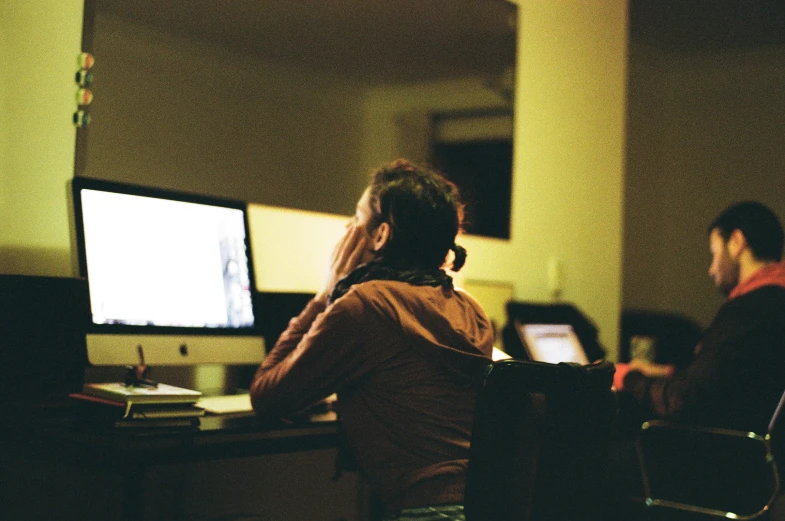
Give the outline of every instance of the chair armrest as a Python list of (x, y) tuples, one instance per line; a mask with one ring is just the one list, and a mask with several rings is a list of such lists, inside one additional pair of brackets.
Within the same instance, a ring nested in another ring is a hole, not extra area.
[(677, 424), (657, 420), (644, 423), (636, 442), (646, 505), (704, 514), (717, 517), (741, 519), (754, 519), (770, 507), (780, 487), (779, 474), (771, 448), (770, 436), (735, 430)]

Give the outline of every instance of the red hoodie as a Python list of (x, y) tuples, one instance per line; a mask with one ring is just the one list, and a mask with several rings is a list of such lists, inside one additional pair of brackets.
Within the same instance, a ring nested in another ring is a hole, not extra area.
[(785, 261), (780, 261), (766, 266), (758, 270), (745, 280), (737, 284), (728, 296), (729, 300), (733, 299), (765, 286), (780, 286), (785, 288)]

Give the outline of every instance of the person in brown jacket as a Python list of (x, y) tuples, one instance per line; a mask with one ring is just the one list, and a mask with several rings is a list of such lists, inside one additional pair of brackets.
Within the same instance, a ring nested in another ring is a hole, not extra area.
[(356, 213), (333, 253), (323, 289), (288, 326), (255, 374), (250, 390), (254, 410), (263, 417), (291, 418), (331, 394), (337, 393), (337, 410), (346, 442), (362, 474), (385, 508), (385, 519), (464, 519), (462, 505), (476, 392), (482, 370), (491, 359), (494, 336), (492, 324), (480, 306), (469, 294), (453, 287), (451, 278), (444, 269), (451, 250), (453, 272), (462, 268), (467, 251), (454, 243), (461, 230), (463, 211), (457, 188), (437, 173), (402, 159), (375, 170), (370, 185), (359, 200)]

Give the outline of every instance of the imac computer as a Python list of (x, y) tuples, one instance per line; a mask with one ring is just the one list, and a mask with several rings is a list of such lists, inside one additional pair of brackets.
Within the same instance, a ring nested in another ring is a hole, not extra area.
[(259, 364), (265, 355), (264, 341), (257, 322), (246, 203), (76, 176), (70, 183), (74, 245), (80, 275), (87, 279), (91, 320), (86, 338), (88, 360), (92, 366), (133, 365)]

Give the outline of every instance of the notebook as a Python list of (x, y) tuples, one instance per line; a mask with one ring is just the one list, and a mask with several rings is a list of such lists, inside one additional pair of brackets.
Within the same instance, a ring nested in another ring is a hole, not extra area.
[(534, 361), (553, 363), (567, 362), (585, 365), (589, 364), (588, 358), (572, 326), (568, 324), (526, 324), (516, 321), (516, 328), (529, 358)]
[(249, 394), (244, 392), (243, 394), (225, 395), (202, 397), (197, 401), (197, 406), (201, 407), (209, 414), (228, 414), (252, 412), (252, 407)]

